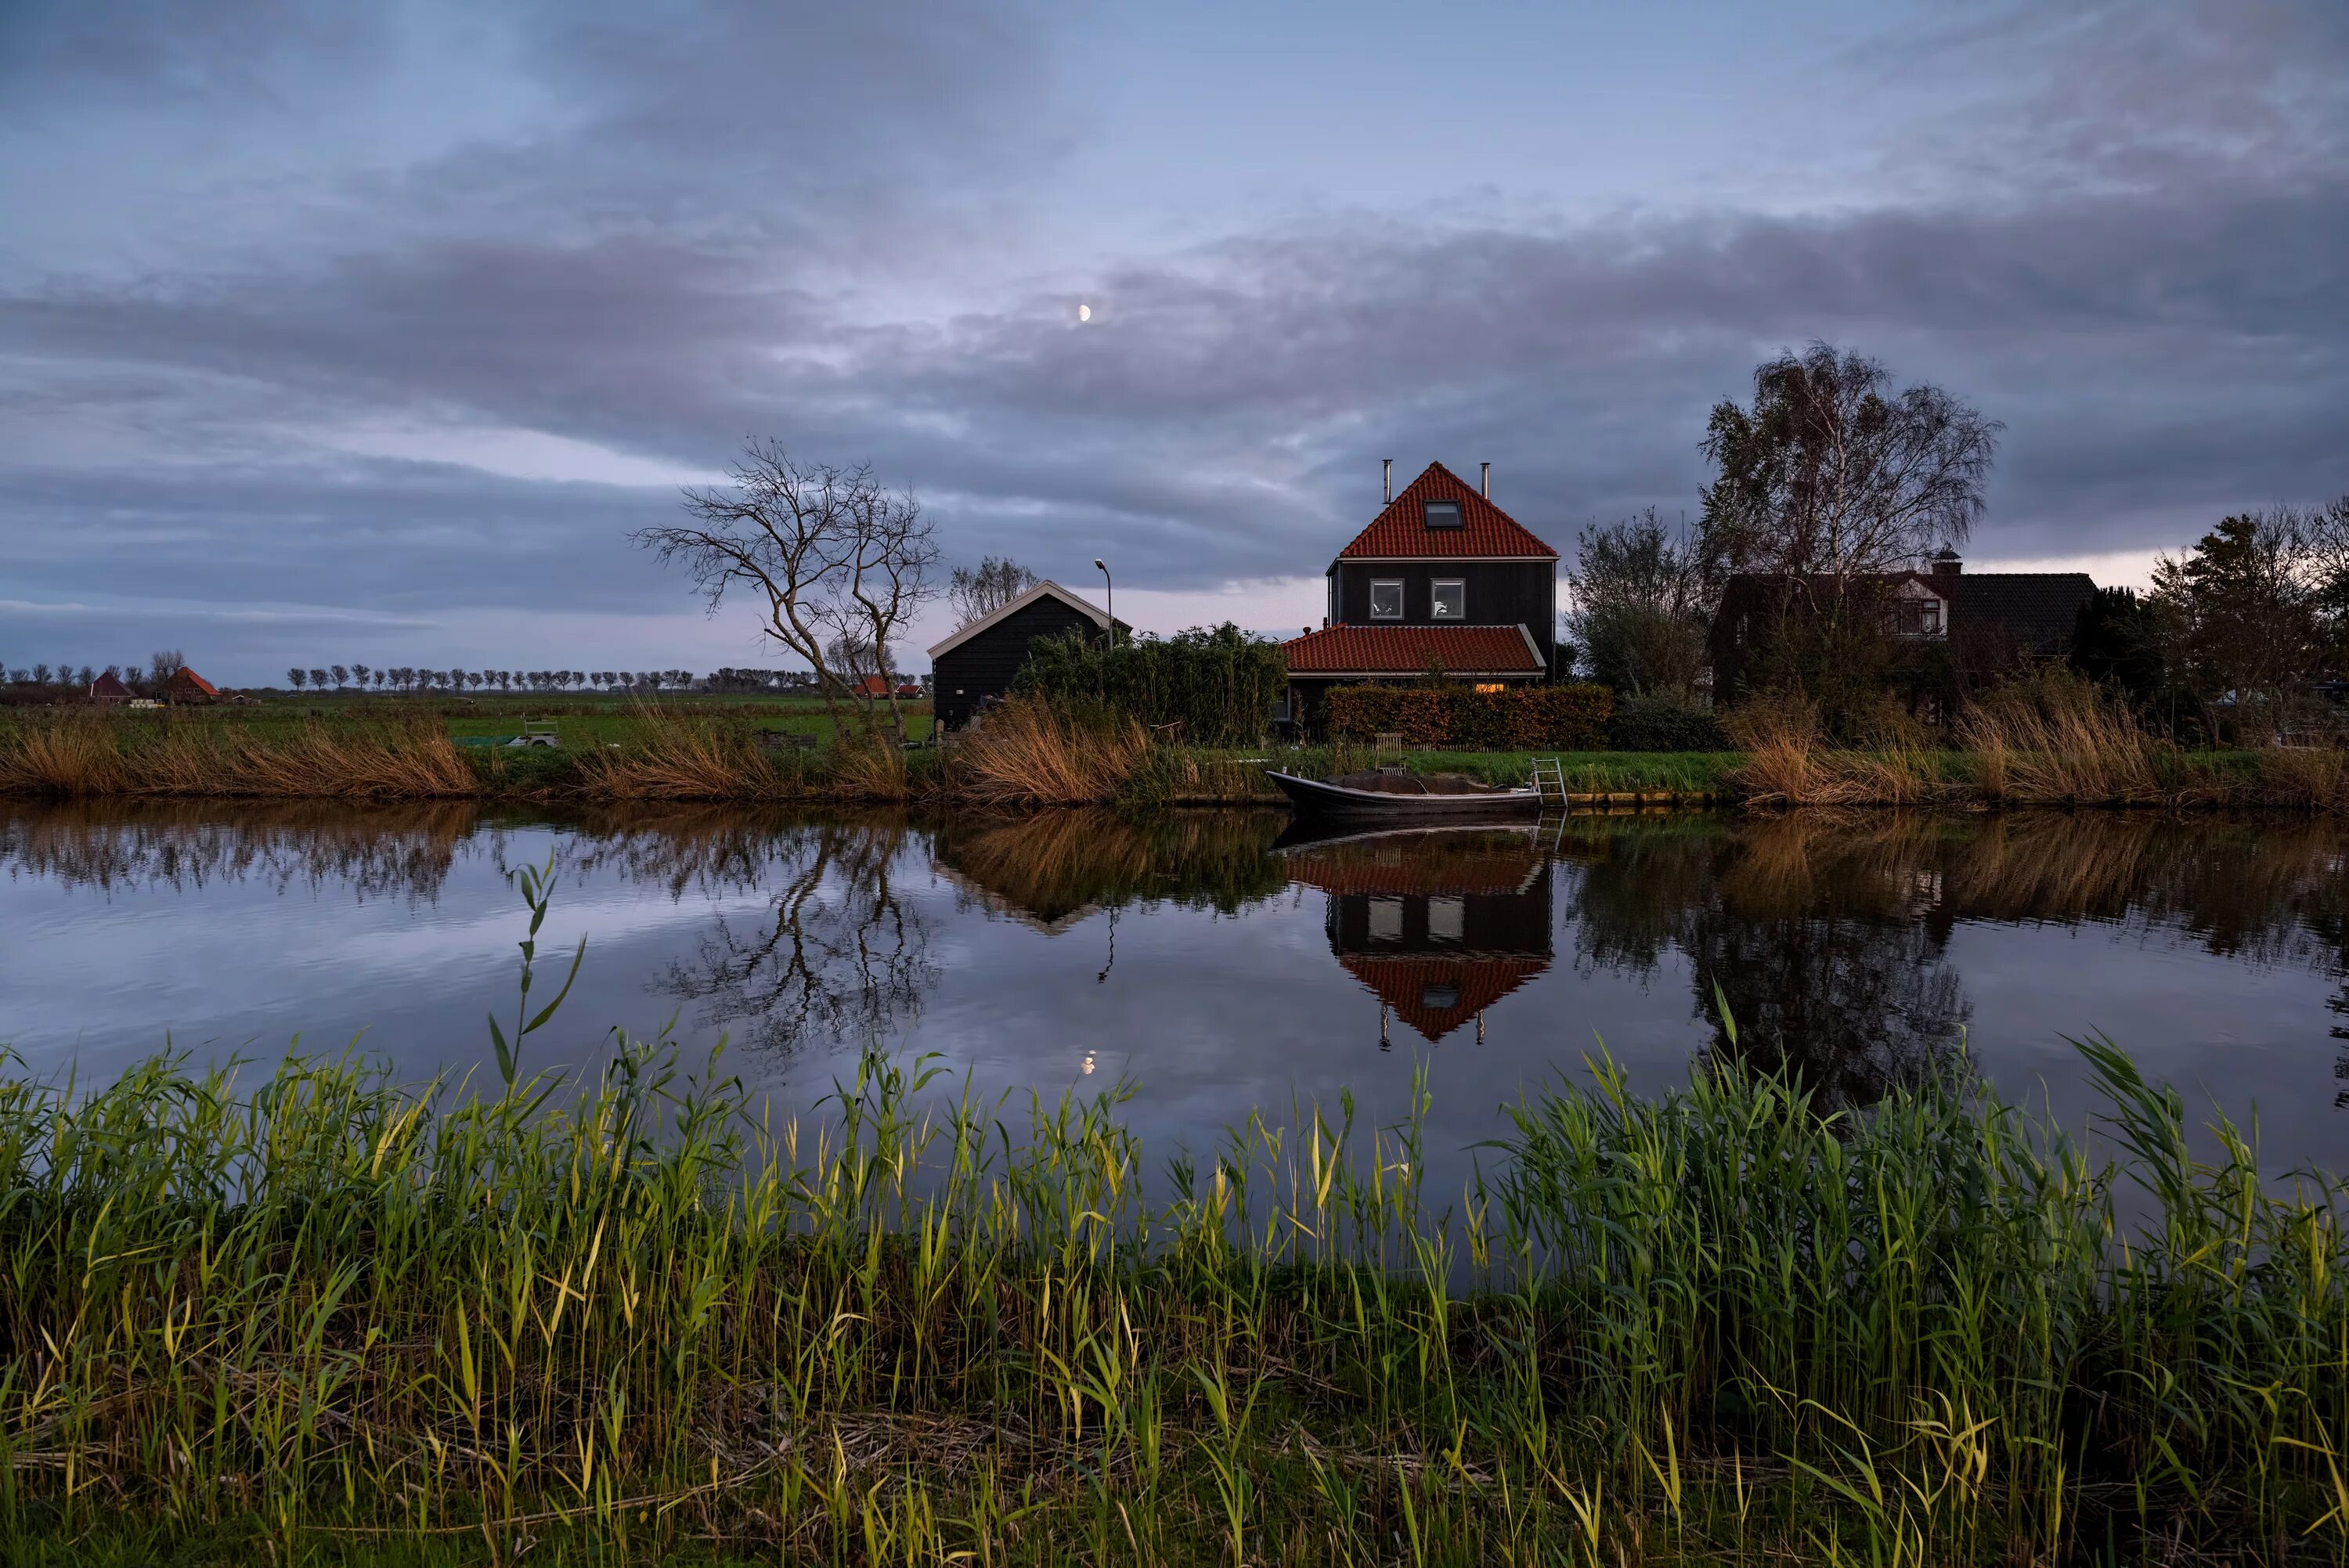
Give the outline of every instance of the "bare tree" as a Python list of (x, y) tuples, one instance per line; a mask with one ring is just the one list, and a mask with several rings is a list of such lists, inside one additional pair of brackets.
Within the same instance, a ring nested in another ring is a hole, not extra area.
[(1756, 368), (1753, 407), (1723, 400), (1712, 412), (1702, 450), (1716, 465), (1717, 478), (1703, 492), (1702, 542), (1709, 569), (1779, 576), (1807, 594), (1822, 580), (1838, 606), (1853, 576), (1890, 571), (1966, 538), (1982, 506), (1982, 492), (2002, 427), (1935, 386), (1920, 384), (1893, 395), (1882, 363), (1816, 341), (1799, 357), (1788, 353)]
[(988, 617), (1038, 585), (1037, 574), (1009, 558), (985, 557), (977, 568), (958, 567), (953, 569), (946, 593), (954, 610), (957, 630)]
[(937, 553), (916, 501), (885, 490), (866, 465), (850, 469), (797, 461), (774, 441), (753, 441), (730, 470), (730, 488), (686, 490), (682, 498), (688, 521), (638, 530), (631, 539), (666, 562), (682, 562), (713, 615), (731, 588), (753, 592), (766, 603), (763, 634), (811, 666), (836, 727), (844, 683), (828, 657), (828, 642), (861, 632), (883, 653), (928, 593), (927, 573)]
[(150, 656), (150, 680), (159, 692), (171, 678), (185, 666), (184, 657), (178, 649), (154, 651)]

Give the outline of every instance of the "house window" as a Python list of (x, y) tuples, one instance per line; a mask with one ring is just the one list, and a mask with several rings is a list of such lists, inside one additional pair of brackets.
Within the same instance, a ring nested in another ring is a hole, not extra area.
[(1938, 638), (1943, 634), (1942, 602), (1937, 597), (1920, 594), (1913, 597), (1905, 596), (1897, 603), (1893, 614), (1893, 628), (1897, 635), (1917, 638)]
[(1437, 620), (1464, 620), (1464, 580), (1435, 580), (1432, 586), (1433, 617)]
[(1456, 500), (1429, 500), (1424, 504), (1424, 525), (1430, 529), (1461, 529), (1464, 525), (1461, 506)]
[(1430, 899), (1428, 908), (1428, 934), (1432, 941), (1459, 943), (1464, 938), (1464, 900), (1457, 896), (1437, 896)]
[(1403, 583), (1399, 580), (1378, 580), (1371, 583), (1371, 613), (1372, 620), (1401, 620), (1403, 616)]
[(1395, 897), (1372, 897), (1368, 902), (1368, 933), (1371, 940), (1380, 942), (1396, 942), (1402, 940), (1403, 911), (1402, 899)]

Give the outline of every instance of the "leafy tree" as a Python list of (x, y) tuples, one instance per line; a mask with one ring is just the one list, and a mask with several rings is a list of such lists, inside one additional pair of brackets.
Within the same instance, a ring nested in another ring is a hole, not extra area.
[(326, 669), (314, 667), (308, 672), (314, 689), (324, 690), (328, 683), (328, 673)]
[(349, 672), (345, 665), (337, 664), (330, 666), (329, 671), (333, 678), (335, 686), (338, 689), (345, 687), (347, 684)]
[(2157, 564), (2150, 600), (2162, 629), (2168, 662), (2201, 702), (2213, 731), (2272, 734), (2284, 724), (2295, 688), (2321, 669), (2326, 639), (2323, 610), (2328, 588), (2326, 564), (2311, 516), (2290, 507), (2226, 517), (2183, 557), (2165, 557)]
[(1008, 557), (987, 556), (977, 568), (957, 567), (952, 571), (946, 593), (956, 615), (956, 630), (968, 626), (997, 612), (1036, 586), (1040, 580), (1034, 573)]
[(300, 666), (289, 667), (287, 673), (290, 686), (298, 692), (305, 687), (308, 678), (308, 673)]
[(350, 667), (350, 671), (357, 685), (363, 689), (368, 686), (371, 671), (369, 666), (362, 663), (353, 663)]
[(2142, 709), (2154, 702), (2165, 687), (2167, 676), (2160, 626), (2153, 610), (2129, 587), (2099, 588), (2081, 607), (2076, 619), (2070, 656), (2071, 666), (2085, 677), (2122, 692), (2133, 706)]
[(1982, 506), (1982, 493), (2002, 427), (1932, 384), (1919, 384), (1894, 394), (1887, 368), (1878, 361), (1816, 341), (1798, 356), (1786, 353), (1756, 367), (1752, 407), (1723, 400), (1712, 411), (1702, 451), (1715, 466), (1715, 479), (1704, 489), (1701, 542), (1710, 570), (1829, 579), (1837, 592), (1852, 575), (1888, 572), (1966, 538)]
[(1574, 606), (1568, 624), (1594, 679), (1631, 696), (1690, 694), (1703, 670), (1706, 635), (1714, 603), (1697, 542), (1666, 528), (1652, 507), (1636, 517), (1581, 532), (1575, 568), (1570, 579)]

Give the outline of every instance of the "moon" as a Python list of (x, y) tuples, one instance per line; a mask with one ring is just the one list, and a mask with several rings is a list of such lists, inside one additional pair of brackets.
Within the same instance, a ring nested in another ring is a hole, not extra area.
[(1081, 322), (1089, 322), (1092, 317), (1092, 313), (1089, 305), (1081, 304), (1078, 310), (1078, 317)]

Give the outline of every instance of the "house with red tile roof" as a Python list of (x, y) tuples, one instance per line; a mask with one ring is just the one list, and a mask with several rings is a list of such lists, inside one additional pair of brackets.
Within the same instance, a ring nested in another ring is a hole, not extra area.
[(1495, 686), (1547, 681), (1557, 655), (1558, 552), (1490, 501), (1488, 464), (1479, 483), (1472, 486), (1437, 461), (1387, 500), (1375, 519), (1336, 555), (1327, 571), (1328, 606), (1323, 626), (1283, 645), (1289, 664), (1289, 717), (1304, 728), (1317, 727), (1323, 696), (1335, 684), (1416, 681), (1436, 668), (1451, 678)]
[(218, 702), (221, 695), (215, 686), (191, 669), (183, 666), (172, 674), (165, 683), (164, 695), (167, 700), (175, 704), (202, 704)]

